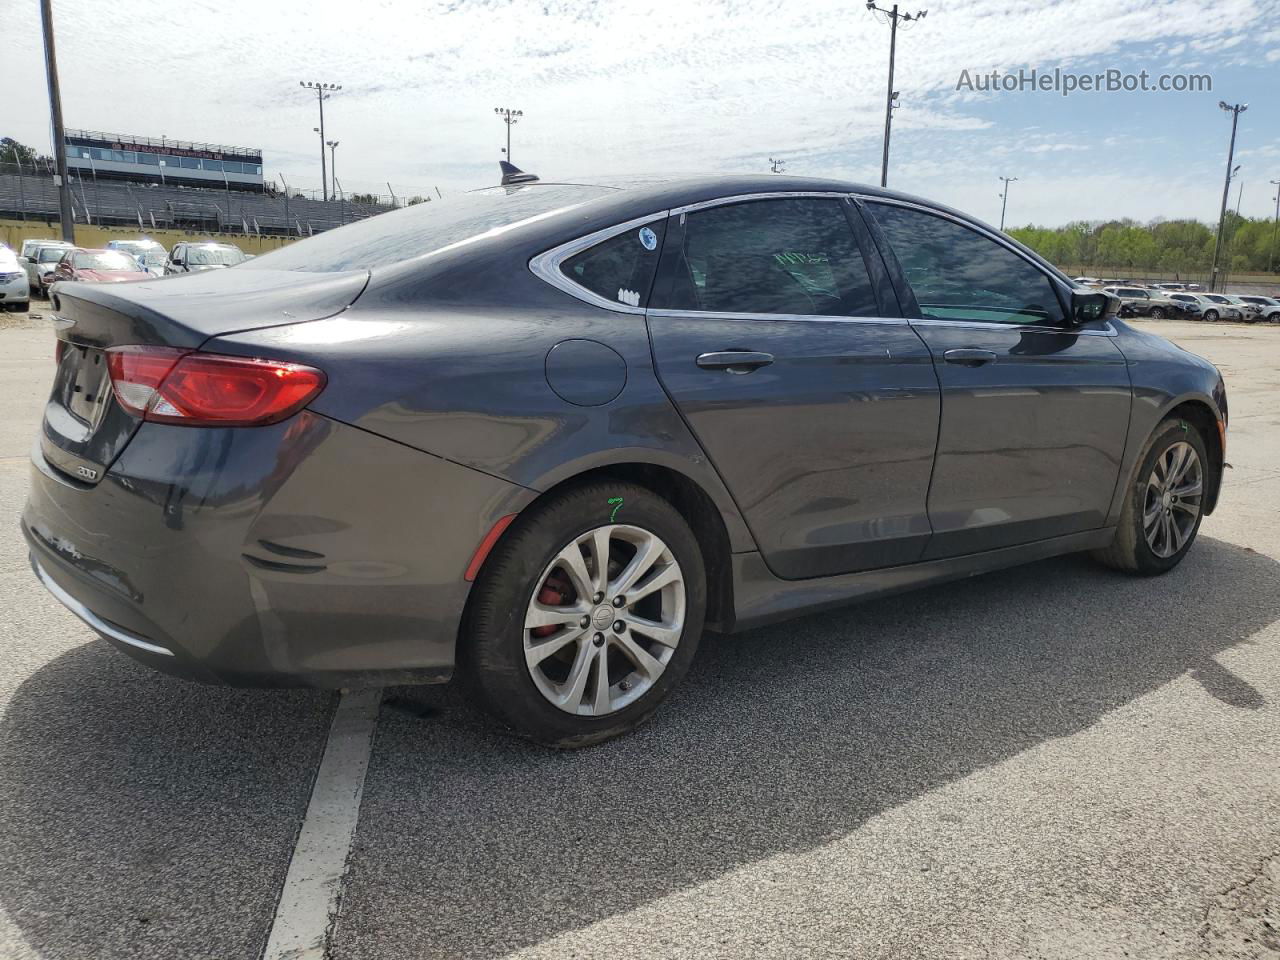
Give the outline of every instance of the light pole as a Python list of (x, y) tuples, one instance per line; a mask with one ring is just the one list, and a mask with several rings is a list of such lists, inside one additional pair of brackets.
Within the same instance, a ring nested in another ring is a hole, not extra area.
[(319, 134), (322, 169), (322, 195), (324, 199), (328, 200), (328, 193), (325, 152), (324, 113), (323, 107), (324, 101), (330, 98), (331, 92), (341, 90), (342, 86), (338, 84), (309, 81), (300, 81), (300, 87), (315, 90), (318, 102), (320, 126), (313, 129)]
[(877, 6), (873, 0), (867, 0), (867, 10), (885, 14), (889, 19), (891, 27), (891, 39), (887, 88), (885, 123), (882, 158), (881, 187), (887, 186), (887, 175), (892, 115), (898, 93), (894, 89), (894, 71), (896, 51), (896, 37), (899, 21), (909, 22), (922, 20), (927, 14), (927, 10), (921, 10), (914, 14), (899, 12), (899, 5), (895, 3), (892, 8), (887, 10)]
[(1273, 234), (1269, 254), (1268, 269), (1268, 273), (1274, 272), (1274, 258), (1276, 246), (1277, 232), (1277, 226), (1280, 226), (1280, 180), (1271, 180), (1269, 183), (1277, 187), (1277, 194), (1275, 198), (1276, 206), (1275, 218), (1273, 220)]
[(59, 200), (61, 234), (64, 241), (74, 243), (74, 215), (61, 103), (60, 90), (57, 70), (55, 42), (51, 0), (41, 0), (41, 17), (52, 126), (54, 157)]
[(505, 153), (507, 161), (511, 163), (511, 126), (518, 122), (523, 115), (522, 110), (499, 107), (494, 107), (494, 113), (504, 120), (507, 128), (506, 144)]
[(1004, 186), (1003, 190), (1000, 196), (1002, 200), (1002, 208), (1000, 224), (1000, 230), (1004, 232), (1006, 210), (1007, 206), (1007, 197), (1009, 190), (1009, 184), (1018, 180), (1016, 177), (998, 177), (1003, 182)]
[(336, 150), (340, 142), (335, 140), (330, 141), (326, 141), (326, 145), (330, 148), (330, 164), (329, 171), (333, 187), (332, 193), (336, 198), (338, 190), (336, 174)]
[(1229, 105), (1224, 101), (1219, 101), (1219, 108), (1232, 114), (1232, 125), (1221, 206), (1209, 281), (1211, 293), (1216, 289), (1219, 257), (1222, 248), (1226, 213), (1230, 183), (1234, 172), (1232, 165), (1239, 114), (1247, 110), (1248, 104)]

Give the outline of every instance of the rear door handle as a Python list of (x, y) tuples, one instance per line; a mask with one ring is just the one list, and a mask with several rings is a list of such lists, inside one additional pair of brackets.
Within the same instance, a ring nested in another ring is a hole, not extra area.
[(943, 357), (946, 362), (968, 366), (978, 366), (997, 361), (997, 354), (992, 351), (981, 349), (961, 348), (946, 350)]
[(698, 366), (704, 369), (723, 369), (735, 374), (743, 374), (748, 373), (760, 367), (770, 365), (774, 360), (773, 355), (765, 352), (741, 351), (706, 352), (698, 356), (696, 362)]

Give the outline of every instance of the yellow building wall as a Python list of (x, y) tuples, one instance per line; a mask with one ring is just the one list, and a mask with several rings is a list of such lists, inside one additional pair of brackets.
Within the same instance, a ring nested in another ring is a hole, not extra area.
[[(142, 231), (137, 228), (75, 224), (75, 239), (78, 246), (89, 248), (102, 248), (111, 240), (134, 240), (144, 237), (156, 240), (170, 250), (176, 242), (208, 241), (232, 243), (248, 254), (260, 254), (290, 243), (298, 238), (229, 234), (211, 234), (168, 229)], [(18, 252), (24, 239), (62, 239), (58, 221), (26, 221), (3, 219), (0, 223), (0, 241)]]

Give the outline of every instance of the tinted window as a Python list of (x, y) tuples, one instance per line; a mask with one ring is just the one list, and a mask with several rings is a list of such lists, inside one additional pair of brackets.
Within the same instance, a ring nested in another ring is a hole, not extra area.
[(915, 209), (879, 203), (870, 204), (912, 288), (924, 316), (928, 318), (1021, 324), (1057, 324), (1065, 320), (1061, 305), (1046, 274), (1006, 246), (956, 222)]
[(571, 280), (607, 300), (637, 306), (646, 303), (657, 265), (665, 224), (662, 220), (635, 228), (600, 243), (566, 260), (561, 267), (563, 273)]
[(790, 199), (770, 199), (717, 207), (686, 214), (682, 245), (674, 262), (674, 274), (661, 306), (675, 309), (738, 313), (810, 315), (875, 316), (878, 311), (868, 272), (844, 211), (844, 200), (799, 197)]
[(434, 252), (525, 220), (543, 216), (616, 192), (612, 188), (578, 185), (552, 184), (510, 188), (491, 188), (421, 203), (334, 229), (257, 257), (245, 265), (245, 269), (291, 270), (324, 272), (376, 268)]

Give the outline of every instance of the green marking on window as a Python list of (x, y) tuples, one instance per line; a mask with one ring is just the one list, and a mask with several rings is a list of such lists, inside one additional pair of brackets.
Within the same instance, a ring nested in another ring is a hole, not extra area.
[(621, 497), (608, 498), (607, 504), (613, 505), (613, 509), (610, 520), (611, 523), (615, 522), (616, 514), (623, 504), (625, 498)]

